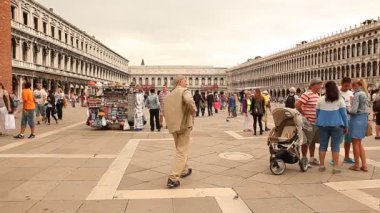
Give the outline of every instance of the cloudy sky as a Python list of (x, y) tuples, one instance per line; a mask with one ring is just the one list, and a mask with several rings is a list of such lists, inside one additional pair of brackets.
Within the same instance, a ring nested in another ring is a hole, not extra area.
[(81, 29), (92, 35), (109, 47), (130, 60), (130, 65), (139, 65), (143, 57), (147, 65), (197, 65), (234, 66), (258, 55), (263, 56), (291, 47), (303, 40), (311, 40), (359, 23), (367, 19), (375, 19), (379, 16), (380, 0), (374, 0), (275, 0), (132, 0), (36, 0), (45, 6), (54, 8), (56, 13)]

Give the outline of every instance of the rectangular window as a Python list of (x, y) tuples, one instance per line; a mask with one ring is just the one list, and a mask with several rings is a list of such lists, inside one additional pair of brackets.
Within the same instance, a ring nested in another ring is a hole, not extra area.
[(16, 11), (15, 13), (16, 9), (14, 6), (11, 6), (11, 19), (14, 20), (15, 20), (15, 15)]
[(82, 40), (81, 45), (81, 50), (83, 50), (84, 45)]
[(79, 40), (77, 38), (76, 43), (76, 47), (79, 48)]
[(43, 33), (45, 33), (46, 35), (47, 31), (47, 23), (45, 22), (43, 22)]
[(53, 26), (51, 26), (51, 35), (54, 39), (55, 37), (55, 27)]
[(73, 47), (74, 43), (74, 38), (75, 37), (71, 36), (71, 44)]
[(65, 42), (67, 45), (68, 41), (68, 35), (69, 34), (65, 33)]
[(60, 30), (58, 30), (58, 38), (61, 42), (62, 38), (62, 31)]
[(28, 25), (28, 13), (27, 12), (23, 12), (23, 23), (24, 25)]
[(33, 20), (34, 24), (34, 29), (38, 31), (38, 18), (36, 17), (34, 17), (34, 22)]

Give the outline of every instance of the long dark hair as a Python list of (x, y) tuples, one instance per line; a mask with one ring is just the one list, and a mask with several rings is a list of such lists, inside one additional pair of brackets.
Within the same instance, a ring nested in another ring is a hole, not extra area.
[(333, 102), (339, 100), (339, 94), (340, 96), (339, 90), (335, 82), (333, 81), (328, 81), (325, 85), (326, 92), (325, 93), (325, 98), (326, 102)]

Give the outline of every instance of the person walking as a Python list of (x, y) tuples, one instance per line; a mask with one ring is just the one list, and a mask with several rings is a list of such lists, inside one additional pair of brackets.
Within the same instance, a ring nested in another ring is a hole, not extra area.
[[(341, 82), (340, 94), (344, 100), (346, 105), (346, 108), (347, 112), (350, 110), (351, 106), (351, 102), (353, 98), (353, 92), (349, 89), (351, 89), (351, 78), (347, 77), (344, 77)], [(354, 164), (354, 160), (353, 159), (349, 157), (350, 153), (351, 143), (351, 139), (349, 135), (350, 134), (345, 134), (342, 140), (344, 143), (345, 155), (343, 163)], [(334, 160), (331, 160), (329, 164), (334, 165)], [(347, 117), (347, 118), (349, 122), (350, 117), (349, 114)], [(347, 125), (347, 129), (348, 133), (350, 131)]]
[(206, 115), (205, 114), (205, 110), (207, 106), (207, 102), (205, 93), (203, 91), (201, 94), (201, 98), (200, 105), (202, 116)]
[(9, 93), (6, 91), (4, 86), (0, 81), (0, 136), (8, 136), (8, 133), (5, 127), (6, 116), (8, 115), (9, 114), (7, 113), (12, 111)]
[(255, 93), (252, 99), (251, 103), (251, 107), (250, 111), (253, 117), (253, 125), (254, 135), (257, 135), (257, 123), (258, 123), (260, 130), (260, 135), (263, 135), (263, 131), (262, 118), (265, 112), (265, 101), (263, 96), (261, 93), (260, 89), (256, 88), (258, 89), (255, 89)]
[[(350, 131), (349, 133), (353, 144), (353, 149), (355, 164), (348, 169), (356, 171), (361, 171), (368, 172), (368, 169), (366, 159), (366, 152), (362, 143), (362, 139), (365, 137), (368, 123), (368, 106), (369, 100), (368, 95), (367, 84), (364, 79), (358, 79), (352, 82), (352, 87), (354, 91), (354, 95), (352, 105), (349, 111), (350, 117), (349, 127)], [(360, 159), (362, 161), (362, 165), (360, 168), (359, 166)]]
[(236, 117), (237, 117), (236, 106), (237, 108), (236, 103), (236, 95), (235, 95), (231, 93), (231, 94), (228, 100), (228, 116), (229, 118)]
[(196, 117), (199, 117), (200, 109), (201, 100), (202, 98), (199, 92), (199, 90), (196, 90), (194, 95), (193, 98), (195, 102), (196, 108), (197, 108)]
[(56, 103), (54, 94), (52, 90), (51, 90), (49, 91), (48, 92), (47, 101), (46, 114), (47, 120), (47, 124), (50, 125), (50, 121), (52, 116), (56, 123), (57, 124), (58, 124), (58, 120), (56, 116), (55, 115), (56, 112), (55, 107), (55, 103)]
[(65, 100), (65, 96), (63, 92), (62, 88), (57, 88), (57, 89), (54, 96), (55, 96), (56, 105), (57, 115), (59, 120), (62, 120), (63, 116), (63, 109)]
[(37, 84), (37, 88), (35, 89), (33, 93), (36, 104), (36, 115), (37, 125), (40, 125), (40, 122), (46, 120), (46, 113), (45, 106), (47, 95), (46, 91), (42, 87), (42, 85), (39, 81)]
[(220, 98), (217, 92), (214, 92), (214, 96), (213, 94), (214, 98), (213, 107), (214, 108), (216, 115), (218, 112), (219, 109), (220, 111)]
[(296, 101), (298, 98), (298, 96), (296, 94), (296, 89), (293, 87), (292, 86), (289, 90), (289, 94), (285, 101), (285, 107), (288, 108), (295, 109), (295, 105)]
[(160, 109), (161, 110), (160, 115), (160, 128), (164, 127), (163, 126), (164, 118), (165, 120), (163, 111), (164, 109), (164, 103), (165, 99), (170, 93), (170, 92), (167, 87), (167, 84), (164, 84), (163, 86), (163, 90), (161, 91), (159, 95)]
[(263, 117), (263, 119), (265, 126), (265, 131), (270, 131), (270, 128), (268, 128), (268, 115), (271, 110), (271, 107), (270, 98), (269, 94), (267, 90), (266, 90), (262, 92), (262, 94), (264, 98), (265, 108), (263, 109), (265, 109)]
[(23, 111), (21, 119), (21, 129), (18, 135), (14, 136), (14, 138), (19, 139), (23, 139), (26, 128), (26, 126), (28, 123), (31, 129), (31, 133), (29, 137), (27, 138), (31, 139), (35, 138), (35, 120), (34, 122), (35, 110), (36, 106), (33, 93), (31, 89), (31, 83), (29, 82), (25, 82), (23, 91), (22, 91)]
[(308, 149), (310, 153), (310, 161), (309, 161), (311, 165), (319, 166), (320, 164), (319, 160), (314, 157), (315, 153), (315, 143), (319, 143), (319, 128), (315, 125), (316, 119), (316, 108), (319, 98), (319, 93), (323, 84), (322, 80), (318, 78), (313, 78), (310, 82), (309, 90), (302, 94), (300, 98), (296, 101), (296, 108), (307, 120), (312, 126), (312, 131), (305, 131), (307, 142), (302, 145), (302, 157), (307, 158)]
[(194, 117), (196, 114), (196, 106), (190, 91), (187, 88), (188, 85), (185, 76), (179, 75), (174, 78), (174, 82), (175, 88), (170, 95), (167, 96), (164, 110), (167, 123), (169, 131), (173, 136), (175, 142), (176, 152), (172, 165), (171, 172), (168, 179), (167, 184), (167, 188), (175, 188), (180, 186), (179, 178), (184, 178), (192, 174), (192, 169), (188, 167), (187, 161), (188, 159), (188, 152), (190, 140), (190, 134), (192, 130), (194, 123)]
[(227, 102), (227, 100), (226, 96), (223, 91), (221, 92), (220, 93), (221, 108), (219, 109), (224, 110), (226, 102)]
[(144, 95), (140, 85), (137, 84), (135, 89), (136, 93), (135, 95), (136, 95), (135, 113), (134, 118), (134, 130), (136, 131), (140, 131), (143, 129), (144, 125), (144, 107), (145, 109), (144, 102)]
[(346, 104), (344, 98), (340, 96), (338, 87), (334, 81), (328, 81), (325, 85), (325, 96), (320, 97), (317, 104), (316, 117), (316, 125), (319, 129), (320, 139), (319, 155), (320, 161), (320, 166), (319, 171), (322, 172), (326, 171), (325, 162), (325, 158), (330, 139), (331, 139), (331, 146), (333, 162), (334, 162), (333, 167), (332, 174), (342, 173), (340, 169), (338, 169), (339, 162), (339, 158), (340, 144), (343, 139), (343, 135), (347, 133), (348, 124)]
[(250, 119), (249, 112), (251, 108), (251, 92), (249, 91), (247, 91), (244, 98), (243, 97), (242, 106), (242, 112), (244, 119), (243, 131), (246, 132), (251, 131), (250, 124)]
[(161, 129), (160, 120), (160, 103), (159, 98), (155, 92), (155, 88), (150, 90), (150, 94), (147, 98), (145, 104), (149, 109), (150, 117), (150, 123), (151, 131), (153, 132), (155, 128), (155, 124), (156, 124), (156, 128), (159, 133)]
[(214, 98), (214, 94), (213, 96), (212, 92), (209, 91), (207, 97), (207, 104), (208, 112), (208, 116), (213, 116), (213, 112)]

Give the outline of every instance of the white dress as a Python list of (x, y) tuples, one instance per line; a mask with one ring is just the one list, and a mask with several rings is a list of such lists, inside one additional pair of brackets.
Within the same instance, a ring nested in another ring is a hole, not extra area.
[(134, 129), (143, 129), (144, 123), (143, 125), (144, 109), (144, 97), (143, 93), (136, 93), (136, 102), (135, 107), (134, 124)]

